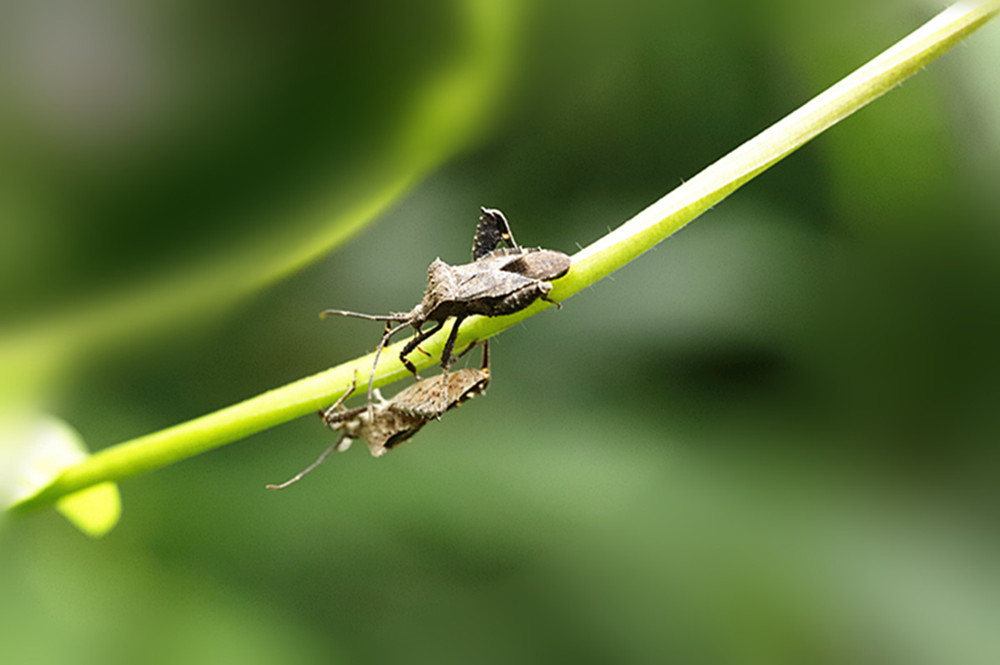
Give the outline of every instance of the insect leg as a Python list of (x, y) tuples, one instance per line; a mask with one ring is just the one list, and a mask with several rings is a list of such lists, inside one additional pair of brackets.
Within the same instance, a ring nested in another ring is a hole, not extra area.
[(557, 306), (557, 310), (562, 308), (562, 302), (551, 299), (546, 295), (548, 294), (539, 295), (539, 299), (549, 303)]
[(453, 361), (452, 355), (458, 332), (461, 324), (465, 317), (459, 314), (455, 319), (453, 326), (450, 332), (443, 349), (441, 359), (441, 364), (443, 369), (441, 383), (441, 408), (437, 418), (440, 419), (442, 415), (447, 408), (448, 396), (448, 372)]
[(413, 363), (409, 361), (408, 357), (418, 346), (422, 342), (440, 330), (444, 326), (444, 322), (439, 322), (437, 325), (428, 331), (423, 331), (417, 326), (417, 335), (412, 338), (403, 348), (400, 353), (400, 360), (409, 371), (414, 375), (415, 379), (419, 380), (417, 369)]
[(345, 439), (346, 435), (342, 435), (336, 442), (325, 450), (314, 462), (290, 479), (280, 484), (269, 484), (265, 486), (268, 489), (283, 489), (298, 481), (325, 461), (331, 454), (339, 449), (342, 441)]
[(372, 404), (373, 392), (373, 383), (378, 361), (382, 351), (387, 344), (391, 337), (404, 328), (411, 324), (405, 320), (402, 324), (390, 328), (387, 323), (386, 329), (380, 342), (375, 352), (370, 375), (367, 395), (369, 418), (374, 417)]
[(356, 407), (356, 408), (340, 410), (335, 412), (320, 410), (318, 412), (326, 425), (333, 430), (338, 430), (338, 425), (345, 422), (355, 419), (358, 415), (367, 410), (366, 406)]
[(356, 387), (357, 375), (357, 370), (355, 370), (353, 374), (352, 382), (350, 387), (335, 403), (325, 410), (321, 410), (320, 414), (324, 421), (329, 422), (336, 411), (340, 408), (343, 403), (354, 391)]
[(456, 317), (450, 333), (443, 348), (441, 359), (441, 363), (446, 373), (453, 361), (453, 352), (459, 328), (465, 317), (461, 315)]
[(464, 350), (455, 357), (458, 358), (464, 357), (467, 354), (475, 347), (478, 345), (483, 345), (481, 371), (487, 374), (489, 373), (489, 339), (485, 340), (478, 340), (473, 342)]
[(481, 344), (485, 345), (485, 344), (489, 343), (485, 340), (477, 340), (470, 343), (464, 350), (454, 356), (458, 359), (463, 357), (469, 353), (472, 349)]
[(489, 339), (482, 341), (483, 348), (482, 355), (482, 363), (481, 370), (488, 374), (489, 370)]

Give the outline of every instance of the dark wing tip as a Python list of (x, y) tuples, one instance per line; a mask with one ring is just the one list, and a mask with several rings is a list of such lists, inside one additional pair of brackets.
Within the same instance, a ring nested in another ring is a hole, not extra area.
[(477, 260), (495, 249), (502, 242), (506, 242), (510, 247), (517, 248), (517, 244), (514, 240), (507, 220), (500, 210), (481, 206), (481, 213), (474, 238), (473, 251), (473, 260)]

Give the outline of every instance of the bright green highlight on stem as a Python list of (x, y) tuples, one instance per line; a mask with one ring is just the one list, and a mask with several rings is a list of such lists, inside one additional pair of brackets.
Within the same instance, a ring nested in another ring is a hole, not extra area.
[[(1000, 0), (981, 2), (959, 2), (939, 14), (922, 27), (767, 130), (742, 145), (599, 240), (575, 254), (569, 274), (555, 283), (552, 298), (562, 301), (630, 262), (725, 198), (736, 189), (825, 130), (894, 87), (941, 55), (1000, 11)], [(349, 387), (355, 370), (362, 379), (369, 376), (373, 355), (368, 355), (188, 422), (102, 450), (80, 464), (66, 470), (42, 491), (16, 505), (16, 509), (42, 505), (97, 483), (118, 480), (158, 468), (248, 436), (329, 405)], [(497, 318), (475, 317), (462, 326), (457, 348), (491, 336), (550, 306), (540, 302), (514, 315)], [(408, 374), (397, 358), (404, 340), (382, 351), (375, 384), (380, 386), (403, 378)], [(420, 369), (437, 363), (446, 335), (438, 334), (421, 346), (431, 355), (414, 354), (413, 361)]]

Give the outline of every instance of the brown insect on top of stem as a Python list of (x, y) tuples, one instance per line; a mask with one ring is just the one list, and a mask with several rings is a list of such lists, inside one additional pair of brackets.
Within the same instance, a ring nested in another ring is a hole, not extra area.
[[(371, 410), (375, 372), (381, 352), (395, 334), (407, 327), (413, 327), (417, 334), (402, 348), (399, 357), (404, 366), (419, 380), (418, 372), (408, 356), (425, 340), (442, 329), (449, 318), (455, 319), (442, 351), (441, 364), (446, 375), (452, 362), (454, 347), (460, 325), (465, 318), (474, 315), (493, 317), (517, 313), (540, 299), (562, 306), (547, 297), (552, 289), (551, 281), (565, 275), (570, 270), (571, 258), (564, 253), (540, 248), (522, 248), (515, 241), (506, 218), (499, 210), (482, 208), (473, 244), (473, 263), (452, 266), (436, 258), (429, 268), (427, 288), (421, 301), (409, 312), (386, 315), (372, 315), (342, 310), (324, 310), (320, 316), (335, 314), (386, 322), (386, 329), (376, 349), (369, 380), (368, 401)], [(428, 321), (438, 324), (426, 331), (422, 328)], [(508, 248), (498, 248), (499, 242), (507, 242)]]

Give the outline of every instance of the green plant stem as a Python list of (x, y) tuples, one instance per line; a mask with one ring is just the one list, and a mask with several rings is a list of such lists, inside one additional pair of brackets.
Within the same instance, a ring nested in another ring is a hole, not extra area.
[[(939, 14), (922, 27), (773, 126), (736, 149), (605, 236), (574, 255), (570, 273), (555, 284), (551, 297), (562, 301), (630, 262), (725, 198), (736, 189), (825, 130), (894, 87), (941, 55), (1000, 11), (1000, 0), (981, 2), (959, 2)], [(362, 379), (369, 375), (372, 359), (370, 354), (185, 423), (102, 450), (80, 464), (66, 470), (39, 493), (15, 506), (15, 510), (46, 505), (61, 497), (100, 482), (120, 480), (182, 460), (312, 412), (333, 402), (348, 388), (355, 370)], [(510, 317), (470, 319), (461, 329), (457, 349), (475, 340), (485, 339), (551, 306), (541, 302)], [(402, 341), (383, 351), (376, 376), (376, 386), (402, 379), (408, 374), (397, 358)], [(421, 346), (431, 355), (415, 354), (414, 361), (421, 368), (437, 363), (445, 337), (440, 333)]]

